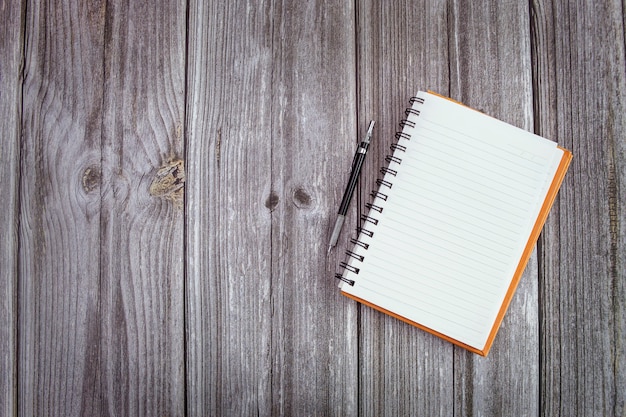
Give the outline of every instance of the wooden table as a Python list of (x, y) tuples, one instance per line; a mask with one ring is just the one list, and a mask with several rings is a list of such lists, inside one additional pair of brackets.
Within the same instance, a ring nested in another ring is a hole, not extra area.
[[(14, 0), (0, 4), (0, 136), (0, 230), (0, 416), (249, 416), (253, 415), (422, 416), (623, 416), (626, 412), (626, 78), (623, 2), (616, 1), (308, 1), (129, 1)], [(489, 356), (482, 358), (340, 296), (333, 275), (344, 255), (339, 248), (326, 256), (326, 246), (357, 141), (371, 118), (378, 121), (372, 149), (339, 246), (345, 247), (368, 196), (408, 100), (419, 89), (434, 90), (518, 126), (549, 138), (574, 152), (573, 163)]]

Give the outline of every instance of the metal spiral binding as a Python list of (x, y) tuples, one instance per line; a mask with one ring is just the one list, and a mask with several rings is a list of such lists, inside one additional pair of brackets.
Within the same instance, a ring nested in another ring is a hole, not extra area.
[(345, 262), (341, 262), (339, 266), (347, 270), (356, 274), (358, 274), (360, 270), (360, 269), (348, 264)]
[(357, 227), (356, 231), (359, 236), (362, 233), (371, 238), (374, 236), (374, 232), (367, 229), (361, 227)]
[(420, 111), (416, 109), (412, 108), (406, 108), (405, 110), (405, 114), (408, 118), (411, 115), (419, 116), (420, 115)]
[(376, 219), (367, 215), (361, 215), (361, 221), (365, 222), (369, 222), (375, 225), (379, 224), (378, 223), (378, 219)]
[(412, 121), (407, 119), (403, 119), (402, 121), (401, 119), (400, 126), (403, 128), (407, 126), (411, 128), (414, 128), (415, 126), (415, 122)]
[(397, 143), (393, 143), (395, 144), (390, 145), (390, 149), (395, 152), (397, 150), (401, 150), (399, 151), (405, 152), (406, 151), (406, 147), (398, 144)]
[[(379, 187), (379, 190), (374, 190), (369, 194), (374, 200), (378, 198), (383, 201), (387, 201), (388, 195), (380, 191), (383, 186), (389, 189), (393, 187), (393, 182), (380, 178), (375, 181)], [(407, 127), (413, 129), (417, 123), (408, 117), (420, 117), (420, 111), (411, 107), (405, 110), (406, 119), (401, 120), (400, 126), (403, 130)], [(366, 257), (351, 250), (346, 250), (345, 254), (359, 262), (363, 262)], [(358, 236), (364, 235), (371, 239), (374, 235), (374, 231), (358, 226), (357, 231)], [(360, 269), (345, 262), (341, 262), (340, 267), (355, 274), (359, 274)], [(358, 246), (365, 250), (369, 250), (369, 244), (361, 241), (357, 238), (351, 238), (350, 241), (353, 245)], [(394, 155), (388, 155), (384, 158), (388, 164), (394, 163), (400, 165), (403, 159)], [(370, 223), (376, 226), (379, 220), (368, 215), (361, 215), (362, 224)], [(404, 152), (407, 150), (406, 146), (394, 143), (389, 147), (393, 153), (398, 152)], [(411, 140), (411, 135), (403, 131), (400, 131), (395, 133), (395, 138), (399, 141), (402, 139), (407, 140)], [(380, 168), (380, 172), (384, 175), (388, 174), (395, 177), (399, 171), (387, 167)], [(370, 211), (383, 212), (384, 207), (371, 203), (364, 204)], [(334, 277), (352, 286), (356, 282), (345, 277), (337, 272)], [(409, 101), (412, 107), (415, 103), (424, 104), (424, 99), (420, 97), (411, 97)]]
[(358, 245), (365, 249), (366, 251), (369, 247), (369, 244), (362, 242), (354, 238), (351, 238), (350, 241), (353, 244)]
[(411, 138), (411, 136), (401, 131), (395, 133), (395, 138), (398, 140), (403, 139), (410, 140)]
[(386, 155), (385, 160), (388, 163), (395, 162), (393, 163), (401, 164), (402, 160), (402, 159), (397, 157), (393, 155)]
[(387, 195), (380, 192), (376, 190), (372, 190), (372, 191), (370, 194), (370, 196), (374, 199), (379, 198), (383, 200), (384, 201), (386, 201), (388, 197)]
[(376, 212), (382, 213), (383, 211), (383, 207), (378, 206), (371, 203), (367, 203), (365, 204), (368, 209), (378, 211)]
[(364, 256), (357, 254), (349, 250), (347, 250), (346, 249), (345, 254), (361, 262), (364, 260)]
[(385, 180), (379, 179), (376, 180), (377, 185), (382, 186), (384, 186), (391, 189), (393, 184)]
[(335, 273), (335, 278), (347, 283), (348, 284), (352, 286), (354, 285), (355, 281), (347, 278), (343, 277), (343, 275), (338, 273)]

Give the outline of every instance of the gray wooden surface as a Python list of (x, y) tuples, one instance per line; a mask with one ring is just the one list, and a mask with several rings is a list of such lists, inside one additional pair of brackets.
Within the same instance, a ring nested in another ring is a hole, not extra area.
[[(170, 0), (159, 2), (25, 0), (0, 2), (0, 194), (0, 416), (203, 416), (296, 415), (625, 416), (626, 410), (626, 59), (623, 1), (538, 1), (520, 2), (321, 0), (307, 2)], [(482, 358), (340, 296), (333, 276), (374, 182), (410, 96), (419, 89), (431, 89), (555, 141), (574, 152), (573, 163), (488, 358)], [(371, 118), (378, 122), (359, 188), (337, 249), (326, 256), (326, 245), (357, 141)]]

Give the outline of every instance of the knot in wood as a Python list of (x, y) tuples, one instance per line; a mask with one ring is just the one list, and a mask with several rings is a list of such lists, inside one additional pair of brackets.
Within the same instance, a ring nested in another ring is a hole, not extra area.
[(176, 159), (168, 162), (158, 170), (153, 180), (149, 191), (152, 196), (163, 198), (172, 202), (176, 208), (182, 209), (184, 198), (184, 187), (185, 179), (184, 162), (180, 159)]
[(101, 176), (100, 171), (98, 167), (93, 166), (85, 169), (83, 173), (82, 180), (82, 184), (83, 190), (87, 193), (91, 192), (99, 186), (101, 180)]
[(279, 198), (277, 194), (272, 190), (269, 195), (265, 202), (265, 206), (271, 211), (273, 211), (278, 204), (279, 200)]
[(302, 188), (298, 188), (294, 191), (293, 196), (293, 201), (297, 208), (306, 208), (310, 207), (312, 203), (312, 199), (310, 195), (303, 189)]

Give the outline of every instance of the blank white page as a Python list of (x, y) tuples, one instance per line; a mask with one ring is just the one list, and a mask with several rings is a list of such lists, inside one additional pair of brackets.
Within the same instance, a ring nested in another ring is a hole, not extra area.
[(382, 185), (379, 190), (387, 199), (376, 198), (372, 203), (384, 210), (370, 210), (369, 216), (376, 224), (366, 221), (363, 227), (374, 235), (363, 233), (357, 238), (364, 245), (355, 245), (352, 250), (356, 255), (347, 261), (350, 266), (343, 274), (344, 278), (354, 281), (354, 286), (341, 282), (341, 290), (480, 350), (484, 347), (559, 165), (563, 152), (555, 143), (433, 94), (421, 92), (417, 95), (425, 101), (412, 106), (420, 115), (409, 115), (409, 121), (415, 123), (414, 127), (406, 126), (403, 131), (411, 139), (401, 139), (394, 156), (399, 162), (391, 162), (384, 180), (392, 188)]

